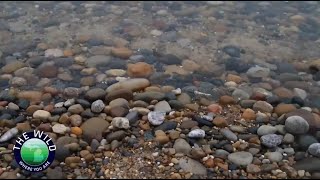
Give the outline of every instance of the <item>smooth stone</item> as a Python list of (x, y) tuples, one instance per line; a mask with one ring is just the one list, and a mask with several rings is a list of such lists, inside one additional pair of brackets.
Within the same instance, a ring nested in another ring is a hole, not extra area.
[(185, 120), (187, 121), (183, 121), (180, 125), (180, 128), (183, 129), (190, 129), (196, 126), (198, 126), (198, 122), (190, 120)]
[(171, 111), (171, 108), (168, 102), (166, 101), (161, 101), (157, 103), (154, 108), (154, 111), (162, 112), (166, 112), (167, 113)]
[(284, 136), (273, 134), (266, 134), (268, 135), (263, 135), (260, 139), (262, 144), (266, 146), (267, 147), (272, 148), (276, 147), (282, 143), (283, 137)]
[(273, 134), (277, 132), (277, 129), (273, 126), (267, 125), (263, 125), (261, 126), (260, 126), (257, 132), (258, 135), (261, 136), (269, 134)]
[(309, 130), (309, 125), (307, 121), (302, 117), (298, 116), (291, 116), (287, 118), (285, 122), (285, 127), (286, 131), (292, 134), (296, 135), (300, 134), (304, 134), (308, 132)]
[(126, 81), (121, 81), (117, 83), (113, 84), (106, 89), (106, 90), (109, 94), (110, 92), (115, 91), (121, 89), (127, 89), (132, 91), (136, 91), (141, 90), (149, 86), (150, 84), (149, 80), (142, 78), (133, 78), (135, 79), (124, 80)]
[(103, 132), (109, 127), (109, 123), (105, 120), (101, 118), (94, 117), (85, 121), (80, 127), (83, 131), (83, 135), (88, 143), (91, 143), (91, 140), (94, 139), (100, 139), (102, 135)]
[(125, 138), (126, 134), (126, 132), (122, 130), (118, 130), (120, 131), (111, 132), (113, 133), (108, 134), (106, 138), (108, 142), (112, 142), (112, 141), (116, 140), (120, 141)]
[(76, 105), (73, 105), (68, 108), (68, 112), (72, 113), (73, 114), (79, 114), (83, 112), (84, 111), (83, 107), (79, 104), (74, 104)]
[(232, 97), (238, 101), (244, 100), (248, 100), (250, 97), (250, 95), (245, 91), (241, 89), (235, 89), (232, 93)]
[(165, 112), (152, 111), (148, 113), (148, 120), (152, 125), (156, 125), (156, 126), (161, 124), (163, 123), (165, 119), (165, 114), (166, 116)]
[(320, 121), (319, 121), (315, 118), (314, 114), (313, 114), (309, 111), (305, 109), (298, 109), (296, 110), (286, 114), (285, 117), (287, 118), (291, 116), (300, 116), (305, 120), (308, 122), (309, 126), (309, 131), (313, 131), (319, 129), (320, 129)]
[(173, 121), (168, 121), (166, 122), (165, 122), (155, 128), (154, 131), (159, 130), (161, 130), (165, 132), (171, 130), (176, 129), (178, 123)]
[(297, 142), (299, 146), (302, 150), (307, 151), (310, 145), (316, 143), (318, 143), (318, 141), (314, 136), (310, 135), (300, 135), (297, 140)]
[(125, 100), (129, 101), (133, 99), (133, 94), (131, 90), (125, 89), (117, 89), (117, 90), (110, 92), (106, 95), (105, 99), (107, 102), (111, 102), (112, 100), (120, 98), (127, 99)]
[(129, 112), (126, 116), (126, 117), (129, 121), (130, 125), (132, 125), (136, 123), (139, 119), (139, 113), (136, 111), (133, 111)]
[(160, 101), (164, 99), (165, 98), (165, 94), (160, 92), (150, 92), (152, 91), (148, 92), (139, 93), (134, 96), (134, 100), (141, 100), (147, 102), (151, 102), (152, 100), (156, 100)]
[(105, 105), (103, 101), (99, 99), (99, 100), (94, 101), (91, 106), (91, 108), (92, 112), (97, 113), (98, 113), (102, 112), (105, 107)]
[(86, 60), (86, 64), (88, 67), (92, 67), (107, 66), (110, 62), (110, 58), (109, 56), (101, 55), (95, 55), (97, 56), (93, 56), (89, 58)]
[(187, 155), (191, 152), (191, 148), (192, 149), (190, 145), (186, 140), (180, 138), (176, 140), (175, 141), (173, 147), (175, 149), (176, 153), (182, 153), (186, 155)]
[(205, 176), (207, 175), (207, 171), (205, 167), (199, 162), (190, 158), (183, 158), (179, 160), (179, 165), (183, 171), (192, 173), (196, 175), (201, 175)]
[(191, 97), (187, 94), (185, 93), (181, 93), (178, 97), (177, 95), (177, 100), (183, 104), (183, 105), (188, 104), (192, 103), (191, 102)]
[(315, 172), (319, 171), (320, 167), (320, 159), (318, 158), (313, 157), (310, 157), (306, 158), (300, 161), (297, 161), (296, 164), (293, 165), (293, 168), (297, 170), (304, 170), (310, 172)]
[(54, 124), (56, 125), (52, 126), (52, 131), (55, 133), (61, 134), (65, 134), (68, 130), (68, 127), (64, 126), (66, 125), (60, 124)]
[(112, 107), (110, 110), (110, 115), (113, 117), (123, 117), (127, 115), (129, 111), (128, 109), (120, 106), (116, 106), (118, 107)]
[(125, 108), (129, 108), (129, 103), (126, 99), (122, 98), (118, 98), (113, 100), (109, 103), (109, 105), (111, 108), (116, 107), (120, 107), (118, 106)]
[(320, 157), (320, 143), (314, 143), (310, 145), (308, 149), (308, 152), (312, 155), (318, 157)]
[(253, 159), (253, 155), (251, 153), (243, 151), (239, 151), (241, 152), (235, 152), (228, 155), (228, 160), (235, 164), (239, 166), (246, 166), (252, 163)]
[(237, 135), (235, 134), (227, 128), (223, 128), (225, 129), (221, 129), (220, 132), (221, 134), (229, 140), (232, 141), (237, 141), (238, 139)]
[(205, 131), (201, 129), (195, 129), (193, 130), (188, 133), (188, 137), (193, 138), (204, 138), (205, 136)]
[(50, 112), (43, 110), (36, 110), (33, 114), (33, 118), (39, 119), (42, 120), (46, 120), (51, 116)]
[(105, 97), (106, 93), (106, 91), (100, 88), (95, 88), (88, 90), (85, 95), (85, 98), (90, 101), (94, 101), (99, 99), (103, 99)]
[(292, 134), (288, 133), (287, 133), (284, 135), (283, 142), (284, 143), (290, 144), (294, 142), (295, 138)]
[(270, 73), (270, 69), (269, 68), (265, 68), (258, 66), (253, 67), (249, 68), (247, 72), (245, 73), (250, 77), (256, 78), (263, 77), (268, 77)]
[(197, 123), (198, 121), (198, 124), (201, 126), (205, 126), (212, 127), (215, 125), (210, 121), (209, 121), (206, 119), (198, 116), (194, 116), (193, 120), (194, 119)]
[(272, 162), (279, 162), (283, 159), (283, 155), (279, 152), (268, 152), (267, 154), (266, 152), (266, 157)]
[(128, 119), (123, 117), (114, 117), (112, 120), (112, 126), (119, 128), (127, 129), (130, 128), (130, 124)]
[(272, 113), (273, 109), (273, 106), (270, 104), (264, 101), (257, 101), (253, 106), (253, 110), (256, 111), (265, 112)]

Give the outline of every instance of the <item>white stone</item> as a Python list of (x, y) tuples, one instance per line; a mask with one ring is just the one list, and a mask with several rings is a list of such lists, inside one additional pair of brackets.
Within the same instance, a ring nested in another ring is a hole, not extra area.
[(45, 57), (52, 57), (50, 56), (57, 57), (62, 57), (64, 55), (62, 50), (58, 49), (47, 49), (45, 52)]
[(165, 112), (161, 112), (153, 111), (148, 113), (148, 118), (149, 122), (153, 125), (159, 125), (163, 123), (164, 122), (166, 113)]
[(127, 129), (130, 128), (129, 120), (127, 118), (121, 117), (115, 117), (114, 119), (113, 117), (112, 124), (111, 122), (112, 126), (119, 128)]
[(68, 130), (68, 126), (67, 128), (65, 125), (57, 123), (58, 124), (56, 124), (52, 127), (52, 131), (55, 133), (61, 134), (65, 134)]
[(193, 130), (188, 133), (188, 137), (193, 138), (204, 138), (205, 136), (205, 131), (201, 129), (195, 129)]
[(51, 116), (50, 112), (43, 110), (38, 110), (33, 113), (33, 118), (42, 120), (46, 120)]

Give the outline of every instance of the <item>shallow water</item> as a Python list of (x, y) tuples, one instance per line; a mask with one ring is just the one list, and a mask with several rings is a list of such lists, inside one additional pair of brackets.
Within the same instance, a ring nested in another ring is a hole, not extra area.
[[(310, 1), (306, 2), (207, 2), (129, 2), (75, 2), (1, 2), (0, 7), (1, 11), (0, 16), (0, 46), (2, 54), (1, 61), (2, 65), (14, 58), (25, 62), (30, 56), (42, 56), (44, 51), (36, 47), (40, 43), (46, 43), (50, 48), (71, 49), (78, 49), (79, 53), (89, 57), (95, 54), (89, 51), (92, 47), (97, 46), (107, 47), (121, 44), (135, 50), (135, 54), (139, 54), (139, 49), (153, 49), (162, 54), (173, 54), (183, 59), (189, 59), (200, 64), (205, 64), (209, 62), (223, 64), (228, 56), (222, 49), (229, 44), (241, 50), (241, 60), (255, 64), (261, 64), (279, 62), (306, 61), (319, 57), (319, 23), (317, 17), (319, 13), (319, 3)], [(90, 40), (85, 43), (77, 43), (81, 35), (90, 36)]]

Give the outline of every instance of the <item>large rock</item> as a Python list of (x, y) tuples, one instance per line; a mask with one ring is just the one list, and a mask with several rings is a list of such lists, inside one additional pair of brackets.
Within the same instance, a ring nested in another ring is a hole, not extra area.
[(87, 142), (90, 143), (92, 139), (101, 139), (102, 137), (102, 133), (109, 127), (109, 123), (105, 120), (101, 118), (95, 117), (94, 117), (85, 121), (80, 127), (83, 131), (83, 135)]
[(133, 94), (131, 90), (125, 89), (119, 89), (108, 93), (106, 97), (105, 98), (106, 102), (111, 102), (111, 101), (116, 99), (121, 98), (125, 99), (129, 101), (133, 99)]
[(289, 133), (297, 135), (298, 134), (303, 134), (307, 133), (309, 129), (309, 125), (307, 121), (303, 118), (300, 116), (291, 116), (287, 118), (285, 122), (285, 128)]
[(319, 157), (320, 157), (320, 143), (314, 143), (310, 145), (308, 149), (308, 152), (314, 156)]
[(197, 175), (202, 175), (206, 176), (207, 175), (207, 171), (205, 167), (199, 162), (190, 158), (183, 158), (179, 160), (179, 165), (183, 171), (184, 170), (186, 172), (190, 172)]
[(147, 92), (139, 93), (134, 96), (134, 100), (141, 100), (147, 102), (151, 102), (153, 100), (163, 100), (165, 98), (165, 94), (160, 92), (151, 91)]
[(180, 139), (175, 140), (175, 142), (173, 146), (174, 150), (175, 148), (176, 153), (182, 153), (186, 155), (188, 155), (190, 152), (192, 148), (191, 147), (189, 143), (185, 140), (180, 138)]
[(99, 99), (103, 99), (104, 98), (106, 94), (105, 90), (104, 90), (100, 88), (94, 88), (89, 90), (88, 90), (85, 95), (85, 98), (90, 101), (94, 101)]
[(33, 113), (33, 118), (42, 120), (46, 120), (51, 116), (50, 112), (43, 110), (38, 110)]
[(239, 166), (246, 166), (252, 163), (253, 159), (253, 155), (252, 154), (248, 152), (240, 151), (241, 152), (236, 152), (228, 155), (228, 160), (235, 164)]
[(297, 161), (295, 165), (292, 167), (295, 168), (297, 170), (304, 170), (310, 172), (318, 172), (320, 168), (320, 158), (310, 157), (308, 158), (306, 158), (300, 161)]
[(308, 122), (309, 126), (309, 128), (311, 131), (320, 130), (320, 121), (318, 121), (312, 113), (304, 109), (298, 109), (296, 110), (295, 110), (291, 112), (286, 114), (285, 117), (287, 118), (291, 116), (300, 116)]
[(131, 79), (123, 81), (118, 82), (118, 83), (113, 84), (106, 89), (107, 92), (109, 93), (113, 91), (115, 91), (121, 89), (127, 89), (132, 91), (136, 91), (141, 90), (149, 86), (150, 84), (149, 80), (142, 78), (134, 78), (136, 79)]

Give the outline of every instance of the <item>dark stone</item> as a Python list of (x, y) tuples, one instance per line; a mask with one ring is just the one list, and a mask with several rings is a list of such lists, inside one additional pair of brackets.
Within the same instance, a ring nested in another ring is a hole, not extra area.
[(167, 92), (169, 93), (165, 93), (165, 98), (164, 98), (166, 101), (175, 100), (177, 99), (175, 94), (172, 92)]
[(0, 111), (2, 114), (9, 114), (13, 117), (14, 117), (18, 116), (18, 112), (14, 111), (16, 110), (8, 109), (4, 109)]
[(158, 59), (159, 61), (163, 63), (168, 65), (181, 64), (182, 60), (183, 59), (181, 59), (176, 56), (172, 54), (167, 54), (163, 56)]
[(237, 57), (239, 58), (241, 54), (241, 52), (239, 48), (233, 45), (228, 45), (224, 47), (223, 47), (222, 51), (229, 55), (229, 56), (233, 57)]
[(63, 146), (58, 146), (58, 144), (55, 152), (55, 159), (61, 162), (64, 162), (65, 158), (70, 156), (71, 154), (71, 153), (67, 147)]
[(232, 170), (237, 170), (238, 166), (236, 164), (232, 163), (230, 163), (228, 167), (229, 170), (234, 171)]
[(175, 129), (177, 126), (177, 122), (171, 121), (167, 121), (169, 122), (165, 122), (154, 129), (154, 132), (158, 130), (161, 130), (165, 132), (169, 130)]
[(300, 107), (304, 106), (304, 100), (301, 98), (296, 96), (292, 98), (291, 101), (292, 104), (298, 104)]
[(299, 151), (295, 153), (295, 161), (299, 161), (305, 158), (305, 152), (303, 152)]
[(308, 135), (302, 135), (298, 137), (298, 141), (297, 141), (299, 145), (300, 149), (305, 150), (303, 151), (307, 151), (310, 145), (314, 143), (318, 143), (318, 141), (314, 136)]
[(139, 119), (139, 113), (136, 111), (133, 111), (129, 112), (126, 116), (126, 117), (129, 121), (130, 125), (132, 125), (136, 123)]
[(281, 74), (282, 73), (295, 73), (297, 72), (293, 65), (289, 63), (285, 62), (278, 62), (280, 63), (276, 63), (277, 67), (277, 72)]
[(67, 57), (69, 58), (58, 58), (54, 59), (55, 65), (59, 67), (68, 67), (72, 65), (74, 61), (74, 59), (72, 58)]
[(90, 118), (94, 117), (94, 115), (91, 111), (90, 109), (87, 109), (81, 113), (81, 116), (85, 118)]
[[(20, 115), (14, 119), (15, 124), (16, 123), (20, 123), (24, 121), (26, 120), (24, 119), (26, 119), (24, 115)], [(0, 117), (0, 119), (1, 119), (1, 118)]]
[(121, 141), (126, 135), (125, 131), (121, 130), (113, 132), (109, 134), (108, 134), (106, 138), (109, 143), (110, 141), (110, 143), (115, 140)]
[(176, 100), (171, 100), (167, 102), (170, 104), (168, 105), (171, 105), (169, 106), (173, 108), (171, 109), (179, 110), (183, 108), (184, 108), (184, 106), (180, 101)]
[(9, 81), (5, 79), (0, 79), (0, 87), (2, 87), (4, 89), (8, 87), (9, 85)]
[(319, 158), (311, 157), (310, 158), (306, 158), (300, 161), (296, 162), (296, 164), (292, 167), (295, 168), (297, 170), (304, 170), (308, 172), (315, 172), (319, 171), (320, 167), (320, 160)]
[(247, 63), (242, 62), (240, 59), (232, 57), (232, 58), (227, 59), (224, 64), (225, 64), (226, 70), (235, 71), (239, 73), (243, 73), (247, 71), (252, 65)]
[(58, 108), (54, 108), (52, 112), (50, 113), (53, 115), (59, 115), (64, 113), (68, 111), (67, 110), (65, 107), (62, 107)]
[(5, 119), (9, 120), (13, 117), (9, 114), (1, 112), (3, 113), (0, 113), (3, 115), (0, 116), (0, 120), (4, 120)]
[(194, 118), (193, 119), (198, 122), (200, 126), (204, 126), (213, 127), (213, 123), (212, 122), (198, 116), (194, 116)]
[(76, 103), (80, 104), (83, 108), (90, 108), (91, 107), (91, 103), (88, 101), (84, 99), (76, 99)]
[(27, 109), (29, 107), (30, 103), (30, 101), (25, 99), (19, 99), (17, 105), (22, 109)]
[(233, 146), (230, 144), (225, 144), (223, 147), (223, 149), (229, 152), (229, 153), (233, 153)]
[(0, 101), (5, 101), (12, 102), (17, 98), (15, 96), (11, 95), (10, 96), (9, 90), (2, 90), (0, 93)]

